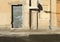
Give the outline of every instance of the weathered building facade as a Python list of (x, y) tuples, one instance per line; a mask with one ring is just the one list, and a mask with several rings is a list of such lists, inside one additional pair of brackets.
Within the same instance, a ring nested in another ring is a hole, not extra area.
[[(14, 31), (13, 30), (21, 31), (24, 30), (22, 31), (27, 30), (27, 31), (30, 30), (37, 30), (48, 29), (46, 30), (52, 29), (52, 30), (60, 28), (60, 21), (59, 23), (60, 17), (59, 19), (60, 15), (59, 17), (60, 12), (59, 14), (60, 10), (59, 8), (60, 6), (59, 7), (60, 3), (56, 2), (59, 0), (0, 0), (0, 29), (3, 30), (8, 30), (6, 31), (10, 30)], [(39, 3), (39, 7), (38, 5)]]

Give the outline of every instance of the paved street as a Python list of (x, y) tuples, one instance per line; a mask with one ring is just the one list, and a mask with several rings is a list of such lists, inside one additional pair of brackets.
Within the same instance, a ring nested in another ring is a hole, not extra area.
[(0, 42), (60, 42), (60, 35), (55, 34), (53, 35), (33, 35), (21, 37), (15, 37), (17, 36), (13, 37), (6, 37), (8, 36), (4, 37), (0, 37)]

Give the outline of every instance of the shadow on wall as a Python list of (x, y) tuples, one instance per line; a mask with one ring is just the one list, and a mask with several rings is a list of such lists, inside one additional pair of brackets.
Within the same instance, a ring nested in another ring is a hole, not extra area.
[(38, 4), (38, 12), (41, 12), (43, 9), (42, 5), (39, 3)]
[(36, 9), (29, 9), (32, 10), (40, 12), (44, 9), (43, 8), (42, 6), (39, 2), (38, 5), (38, 10)]

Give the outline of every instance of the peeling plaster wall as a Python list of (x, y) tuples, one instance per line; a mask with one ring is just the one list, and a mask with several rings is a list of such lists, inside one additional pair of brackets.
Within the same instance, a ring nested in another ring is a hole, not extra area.
[[(39, 2), (42, 6), (43, 7), (43, 10), (39, 13), (40, 14), (39, 17), (41, 17), (39, 18), (39, 29), (49, 29), (49, 26), (51, 26), (52, 31), (54, 29), (57, 28), (57, 19), (56, 19), (56, 13), (53, 13), (56, 12), (56, 0), (51, 0), (51, 5), (50, 5), (50, 0), (39, 0)], [(51, 10), (52, 13), (51, 14), (50, 13), (46, 13), (44, 11), (50, 11)], [(50, 15), (51, 15), (51, 18)], [(50, 6), (52, 6), (50, 7)], [(54, 3), (53, 3), (54, 2)]]
[[(11, 5), (19, 4), (23, 4), (23, 29), (28, 29), (29, 30), (30, 29), (29, 24), (29, 0), (18, 0), (20, 1), (16, 0), (8, 0), (10, 1), (6, 0), (0, 0), (0, 27), (9, 27), (10, 30), (11, 26)], [(50, 0), (39, 0), (39, 3), (42, 5), (43, 9), (38, 15), (38, 27), (39, 31), (41, 29), (49, 29), (50, 23), (50, 13), (46, 13), (43, 11), (50, 11)], [(36, 31), (37, 25), (37, 16), (36, 18), (37, 11), (32, 11), (32, 29), (35, 29)], [(57, 27), (57, 25), (56, 14), (52, 13), (51, 18), (51, 25), (52, 29), (56, 27)], [(51, 11), (54, 12), (56, 12), (56, 0), (53, 0), (51, 1), (52, 5), (51, 3), (52, 9)], [(34, 1), (32, 0), (32, 6), (36, 6), (35, 7), (38, 5), (34, 2), (37, 0)], [(54, 2), (54, 3), (53, 4), (53, 2)], [(3, 3), (4, 3), (4, 4), (3, 5)], [(40, 15), (39, 16), (39, 14), (40, 14)]]
[(60, 28), (60, 0), (57, 0), (56, 4), (57, 2), (56, 6), (56, 10), (57, 20), (57, 27)]
[(11, 5), (19, 4), (23, 3), (23, 0), (22, 1), (14, 0), (8, 0), (10, 1), (6, 0), (0, 0), (0, 27), (9, 27), (10, 28), (11, 27), (11, 23), (12, 15), (11, 16), (12, 12), (11, 9), (12, 11)]

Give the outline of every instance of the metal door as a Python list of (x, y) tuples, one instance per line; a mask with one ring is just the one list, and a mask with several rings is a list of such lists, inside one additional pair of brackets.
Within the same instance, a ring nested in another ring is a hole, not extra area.
[(22, 26), (22, 5), (13, 5), (12, 8), (12, 14), (13, 12), (12, 17), (12, 22), (13, 20), (12, 24), (12, 27), (15, 28), (21, 28)]

